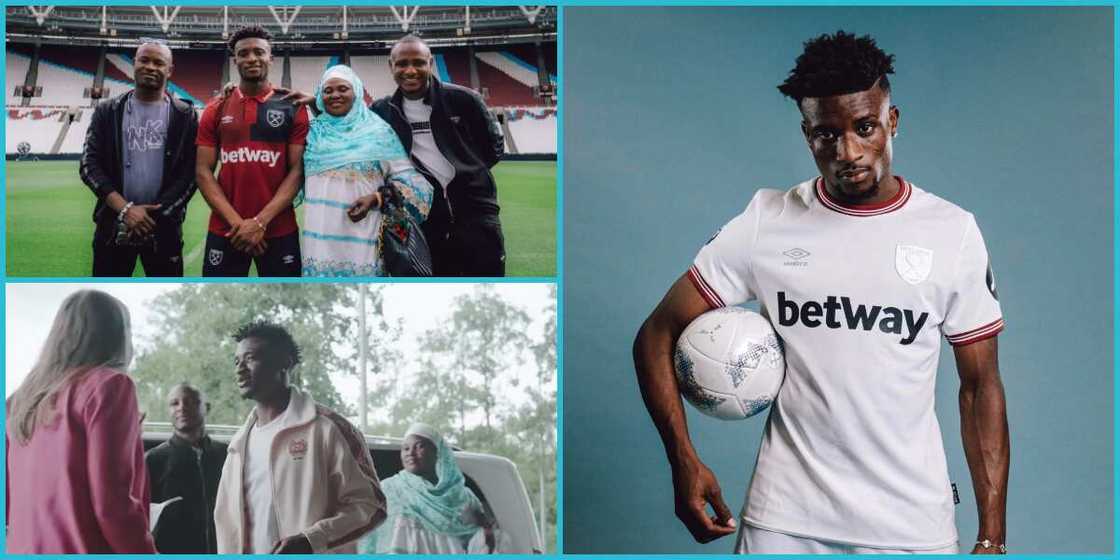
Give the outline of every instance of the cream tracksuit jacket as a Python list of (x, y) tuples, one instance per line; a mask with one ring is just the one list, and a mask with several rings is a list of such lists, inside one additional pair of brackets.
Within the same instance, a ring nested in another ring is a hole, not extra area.
[[(292, 387), (288, 413), (271, 446), (270, 463), (273, 491), (273, 504), (281, 539), (303, 533), (316, 553), (356, 553), (356, 539), (376, 528), (385, 519), (386, 505), (370, 455), (363, 438), (356, 428), (335, 412), (316, 404), (310, 396)], [(222, 473), (214, 512), (218, 554), (247, 554), (247, 508), (244, 497), (244, 466), (249, 431), (256, 419), (254, 410), (231, 440)]]

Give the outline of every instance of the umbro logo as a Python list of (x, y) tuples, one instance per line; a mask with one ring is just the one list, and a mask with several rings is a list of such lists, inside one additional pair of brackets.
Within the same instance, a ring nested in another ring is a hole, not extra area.
[(785, 262), (783, 266), (808, 266), (809, 262), (805, 260), (811, 255), (811, 253), (801, 248), (794, 248), (781, 253), (783, 255), (791, 260)]

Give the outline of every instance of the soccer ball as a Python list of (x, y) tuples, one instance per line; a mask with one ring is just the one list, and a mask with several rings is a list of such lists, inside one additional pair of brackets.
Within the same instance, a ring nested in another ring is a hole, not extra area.
[(679, 387), (683, 397), (705, 414), (724, 420), (745, 419), (765, 410), (776, 397), (784, 379), (785, 362), (780, 340), (768, 320), (757, 313), (738, 307), (725, 307), (707, 312), (695, 319), (681, 334), (674, 351), (674, 365)]

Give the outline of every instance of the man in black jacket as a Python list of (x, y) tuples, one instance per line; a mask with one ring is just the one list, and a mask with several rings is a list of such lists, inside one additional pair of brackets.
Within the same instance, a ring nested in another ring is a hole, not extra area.
[(174, 431), (170, 439), (147, 452), (145, 457), (151, 485), (151, 499), (154, 504), (179, 497), (183, 500), (167, 505), (153, 533), (157, 550), (161, 553), (216, 553), (216, 544), (213, 512), (222, 469), (227, 455), (227, 445), (211, 440), (205, 430), (205, 416), (210, 408), (201, 391), (184, 382), (172, 388), (168, 396), (169, 410)]
[(187, 204), (196, 189), (194, 177), (195, 154), (194, 143), (199, 119), (193, 107), (169, 95), (165, 88), (173, 68), (171, 50), (158, 41), (146, 41), (137, 49), (134, 64), (135, 89), (102, 103), (95, 109), (87, 133), (80, 165), (80, 177), (97, 198), (92, 218), (96, 224), (93, 245), (93, 276), (131, 276), (138, 256), (147, 276), (183, 276), (181, 227)]
[(499, 125), (479, 94), (468, 88), (440, 82), (432, 73), (433, 59), (429, 48), (419, 37), (409, 35), (399, 40), (390, 52), (390, 69), (398, 87), (393, 95), (375, 101), (370, 107), (393, 127), (416, 166), (435, 188), (431, 211), (423, 227), (431, 251), (434, 276), (505, 276), (505, 256), (495, 182), (490, 170), (504, 154), (504, 141)]

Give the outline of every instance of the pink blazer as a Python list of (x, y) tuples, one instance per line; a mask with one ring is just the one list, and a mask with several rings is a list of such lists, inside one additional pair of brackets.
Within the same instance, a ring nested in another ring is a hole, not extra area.
[(149, 511), (149, 483), (143, 455), (142, 429), (134, 383), (124, 372), (98, 367), (60, 389), (56, 401), (56, 415), (49, 423), (38, 426), (27, 445), (20, 444), (13, 425), (9, 423), (6, 433), (8, 514), (7, 552), (13, 554), (74, 553), (156, 553), (148, 527)]

